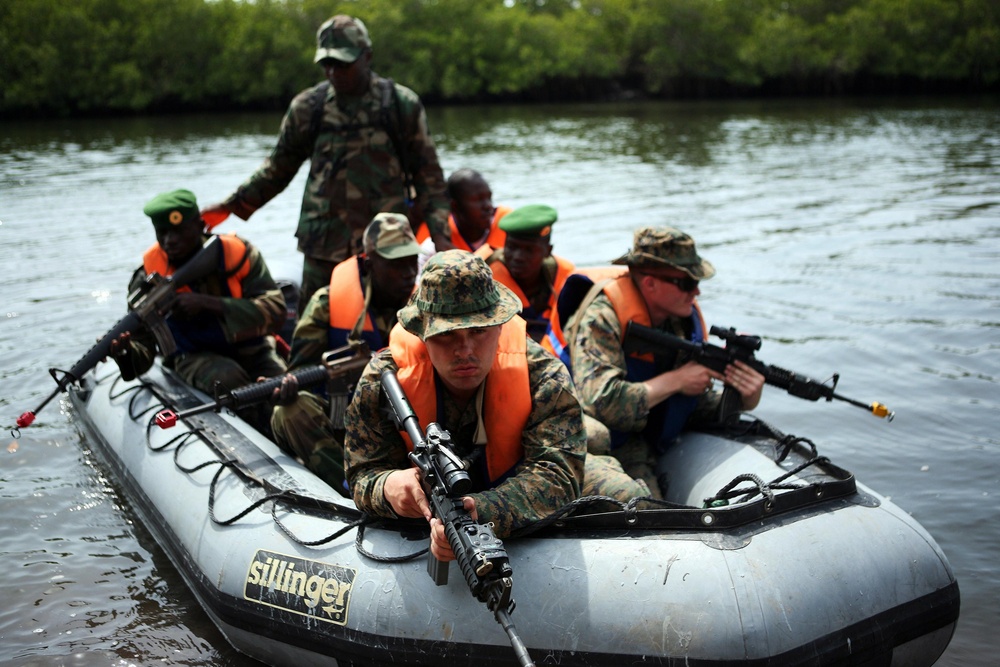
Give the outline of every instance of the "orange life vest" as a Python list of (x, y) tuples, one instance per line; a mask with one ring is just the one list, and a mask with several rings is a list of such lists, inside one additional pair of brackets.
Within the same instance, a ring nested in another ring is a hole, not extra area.
[[(333, 328), (351, 331), (355, 325), (361, 313), (364, 309), (364, 295), (360, 272), (360, 263), (363, 259), (363, 255), (355, 255), (336, 265), (331, 274), (329, 289), (330, 298), (329, 326)], [(366, 314), (363, 331), (375, 331), (370, 315)]]
[[(223, 247), (224, 271), (231, 298), (242, 298), (242, 282), (250, 272), (250, 265), (246, 243), (234, 234), (218, 235)], [(170, 264), (166, 253), (159, 244), (155, 243), (146, 250), (143, 256), (143, 266), (147, 275), (155, 272), (163, 276), (170, 276), (175, 272), (175, 268)], [(191, 292), (189, 286), (183, 286), (176, 291), (181, 292)]]
[[(502, 325), (496, 356), (486, 380), (483, 404), (483, 418), (487, 436), (486, 455), (487, 473), (492, 483), (499, 480), (523, 458), (522, 434), (532, 408), (532, 401), (526, 355), (526, 331), (524, 321), (518, 317)], [(433, 366), (423, 341), (397, 324), (390, 333), (389, 349), (398, 368), (397, 377), (418, 418), (422, 429), (437, 421), (437, 396)], [(404, 431), (401, 433), (410, 451), (414, 446)]]
[[(491, 224), (489, 233), (482, 247), (488, 246), (493, 249), (502, 248), (506, 238), (506, 232), (499, 228), (499, 220), (514, 209), (506, 206), (497, 206)], [(452, 242), (456, 249), (466, 250), (471, 252), (472, 250), (459, 231), (453, 215), (450, 214), (448, 221)], [(430, 235), (429, 228), (426, 223), (422, 223), (416, 233), (416, 239), (418, 243), (423, 243)]]
[[(556, 262), (556, 273), (553, 283), (552, 291), (545, 309), (542, 313), (537, 313), (537, 318), (546, 322), (550, 322), (555, 311), (559, 294), (567, 278), (574, 272), (575, 266), (572, 262), (561, 257), (553, 256)], [(529, 299), (510, 272), (506, 265), (498, 260), (488, 261), (489, 257), (493, 255), (492, 251), (484, 258), (492, 270), (494, 279), (511, 289), (520, 300), (522, 305), (522, 311), (531, 307)], [(555, 355), (555, 353), (547, 332), (540, 342), (543, 348)]]
[[(568, 353), (563, 324), (575, 315), (590, 286), (611, 279), (602, 289), (611, 302), (620, 323), (623, 337), (628, 322), (632, 321), (647, 326), (651, 325), (648, 309), (642, 296), (631, 279), (628, 268), (623, 266), (593, 267), (577, 269), (572, 276), (581, 276), (585, 287), (576, 299), (560, 304), (555, 317), (550, 317), (550, 330), (546, 337), (547, 349), (551, 350), (568, 364)], [(707, 328), (699, 305), (695, 299), (692, 315), (696, 315), (699, 321), (703, 339), (707, 341)], [(652, 355), (636, 355), (640, 359), (652, 361)]]

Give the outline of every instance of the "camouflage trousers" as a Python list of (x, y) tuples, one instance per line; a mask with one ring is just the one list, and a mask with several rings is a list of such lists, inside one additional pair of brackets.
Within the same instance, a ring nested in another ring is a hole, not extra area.
[(294, 404), (275, 406), (271, 416), (271, 428), (278, 445), (302, 461), (304, 465), (338, 492), (345, 496), (349, 496), (346, 484), (343, 449), (343, 431), (335, 431), (329, 415), (329, 405), (327, 400), (307, 391), (300, 391)]
[(644, 478), (630, 474), (616, 458), (608, 455), (610, 451), (610, 433), (604, 424), (584, 413), (584, 424), (588, 439), (588, 452), (586, 460), (582, 495), (602, 495), (611, 497), (624, 502), (634, 497), (650, 496), (655, 485), (650, 486)]
[(624, 477), (646, 488), (645, 495), (658, 499), (663, 499), (657, 472), (656, 458), (651, 449), (638, 435), (630, 439), (623, 445), (612, 450), (610, 432), (605, 425), (588, 415), (584, 415), (584, 424), (588, 439), (588, 463), (591, 458), (609, 458), (616, 462)]
[[(211, 396), (216, 396), (218, 392), (236, 389), (255, 382), (258, 377), (271, 377), (283, 374), (286, 370), (286, 364), (276, 353), (273, 339), (269, 337), (259, 345), (236, 348), (230, 357), (212, 352), (198, 352), (179, 354), (171, 358), (167, 365), (180, 375), (184, 381)], [(241, 409), (237, 414), (260, 432), (270, 436), (269, 421), (270, 405), (258, 404)]]
[(588, 453), (586, 457), (582, 492), (581, 496), (607, 496), (625, 503), (632, 498), (650, 496), (650, 489), (642, 479), (635, 479), (626, 474), (621, 465), (616, 459), (610, 456), (597, 455)]
[(311, 257), (304, 256), (303, 264), (302, 281), (299, 290), (298, 313), (304, 313), (309, 300), (318, 289), (329, 285), (333, 270), (338, 263)]

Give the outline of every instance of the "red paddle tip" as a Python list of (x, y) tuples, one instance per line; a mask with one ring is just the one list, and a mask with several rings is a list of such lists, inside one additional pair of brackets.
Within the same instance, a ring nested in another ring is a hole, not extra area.
[(24, 428), (32, 424), (35, 418), (35, 413), (32, 411), (27, 411), (18, 417), (16, 423), (18, 428)]
[(229, 212), (225, 211), (212, 211), (208, 212), (202, 213), (202, 218), (206, 225), (209, 229), (213, 228), (224, 221), (229, 217)]

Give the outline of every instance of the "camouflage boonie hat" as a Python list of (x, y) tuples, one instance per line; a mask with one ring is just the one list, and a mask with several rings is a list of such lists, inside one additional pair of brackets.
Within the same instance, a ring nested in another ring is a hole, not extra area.
[(144, 214), (150, 217), (154, 228), (158, 231), (166, 231), (179, 225), (186, 220), (193, 218), (201, 218), (195, 195), (191, 191), (184, 189), (178, 189), (157, 195), (146, 204), (143, 210)]
[(697, 253), (694, 240), (687, 234), (675, 228), (669, 227), (654, 228), (646, 227), (636, 230), (632, 250), (612, 262), (617, 265), (626, 265), (637, 268), (648, 268), (667, 267), (679, 269), (698, 281), (714, 277), (715, 270), (711, 263), (699, 257)]
[(520, 299), (507, 287), (495, 281), (491, 270), (482, 258), (465, 250), (449, 250), (434, 254), (424, 267), (418, 290), (412, 295), (408, 304), (398, 312), (398, 320), (404, 329), (424, 340), (433, 336), (459, 329), (486, 327), (503, 324), (519, 314), (521, 309)]
[(336, 15), (322, 24), (317, 32), (317, 49), (314, 62), (318, 63), (325, 59), (332, 59), (347, 63), (354, 63), (365, 49), (371, 48), (372, 44), (366, 27), (361, 20), (345, 15)]
[(406, 216), (396, 213), (383, 212), (376, 215), (366, 229), (363, 236), (364, 244), (364, 250), (367, 255), (377, 254), (386, 259), (395, 259), (420, 255), (421, 250)]

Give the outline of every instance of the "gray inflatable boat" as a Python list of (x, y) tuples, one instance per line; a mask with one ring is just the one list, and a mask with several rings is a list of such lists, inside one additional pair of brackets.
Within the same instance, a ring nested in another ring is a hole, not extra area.
[[(669, 501), (619, 504), (598, 500), (578, 502), (529, 534), (505, 540), (517, 608), (509, 615), (529, 657), (536, 665), (932, 665), (950, 642), (959, 613), (959, 589), (948, 561), (931, 536), (907, 514), (819, 454), (811, 441), (785, 436), (747, 417), (725, 431), (686, 433), (662, 458), (671, 480)], [(509, 636), (460, 575), (437, 587), (426, 570), (427, 529), (423, 522), (373, 522), (274, 444), (225, 410), (188, 416), (171, 429), (153, 427), (153, 416), (166, 407), (180, 413), (210, 401), (158, 366), (138, 381), (122, 382), (114, 364), (101, 364), (69, 393), (95, 450), (115, 475), (134, 508), (220, 630), (237, 650), (272, 665), (524, 665)]]

